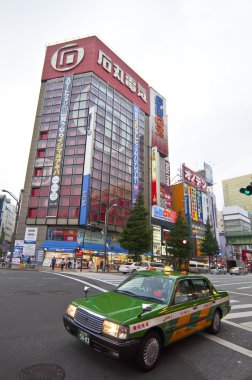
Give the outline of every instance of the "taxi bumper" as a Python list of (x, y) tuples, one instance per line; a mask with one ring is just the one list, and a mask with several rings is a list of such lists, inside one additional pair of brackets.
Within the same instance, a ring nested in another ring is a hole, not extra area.
[(63, 322), (66, 329), (70, 334), (74, 336), (78, 339), (80, 330), (89, 334), (90, 337), (88, 346), (101, 352), (106, 353), (114, 357), (127, 358), (134, 356), (138, 349), (140, 343), (140, 339), (136, 339), (123, 341), (116, 340), (93, 332), (89, 330), (85, 329), (70, 318), (66, 313), (63, 317)]

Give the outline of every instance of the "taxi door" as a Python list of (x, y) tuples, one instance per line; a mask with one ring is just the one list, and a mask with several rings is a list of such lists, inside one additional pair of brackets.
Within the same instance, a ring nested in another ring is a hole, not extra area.
[(214, 299), (212, 292), (208, 285), (207, 281), (203, 278), (198, 277), (200, 278), (197, 278), (191, 279), (193, 287), (193, 291), (196, 297), (197, 301), (197, 312), (195, 316), (196, 328), (197, 331), (201, 330), (207, 327), (211, 324), (212, 316), (212, 312), (213, 308), (212, 307), (215, 302)]
[(197, 301), (194, 294), (192, 284), (190, 279), (180, 279), (175, 286), (172, 304), (172, 318), (170, 326), (171, 328), (170, 330), (169, 343), (171, 343), (181, 339), (195, 332), (196, 327), (197, 323), (197, 318), (198, 308)]

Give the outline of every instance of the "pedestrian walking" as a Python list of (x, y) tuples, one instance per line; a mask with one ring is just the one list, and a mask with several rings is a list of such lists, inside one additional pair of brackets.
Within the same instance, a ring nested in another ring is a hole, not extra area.
[(93, 262), (91, 258), (89, 261), (89, 271), (92, 271), (93, 269)]
[(53, 256), (51, 263), (52, 270), (54, 270), (56, 261), (56, 258)]
[(65, 266), (65, 260), (66, 259), (62, 258), (61, 263), (61, 270), (62, 272)]
[(71, 260), (69, 257), (67, 265), (68, 269), (71, 269), (72, 263), (71, 264)]

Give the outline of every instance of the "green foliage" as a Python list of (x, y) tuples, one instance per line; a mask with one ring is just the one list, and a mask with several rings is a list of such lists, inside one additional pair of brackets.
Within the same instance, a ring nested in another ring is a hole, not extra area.
[(215, 236), (213, 235), (210, 222), (208, 217), (203, 238), (203, 242), (201, 245), (201, 250), (202, 254), (209, 257), (209, 264), (210, 262), (210, 257), (214, 255), (219, 252), (219, 248), (217, 240)]
[(129, 218), (126, 223), (124, 230), (120, 235), (119, 240), (120, 245), (125, 249), (128, 250), (130, 256), (136, 261), (140, 261), (140, 255), (146, 253), (150, 248), (152, 240), (152, 231), (149, 224), (149, 220), (148, 213), (144, 206), (144, 198), (140, 195), (138, 198)]
[(191, 236), (190, 228), (187, 221), (183, 216), (181, 212), (179, 212), (177, 218), (176, 222), (173, 227), (169, 235), (169, 239), (165, 242), (169, 248), (169, 253), (173, 255), (173, 264), (175, 270), (181, 270), (183, 262), (187, 267), (189, 260), (190, 254), (193, 246)]

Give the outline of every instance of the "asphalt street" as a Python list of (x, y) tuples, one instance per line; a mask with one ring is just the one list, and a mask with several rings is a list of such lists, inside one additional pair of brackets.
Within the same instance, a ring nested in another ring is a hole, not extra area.
[(83, 286), (90, 285), (90, 294), (112, 290), (127, 276), (119, 273), (64, 272), (38, 271), (34, 272), (9, 270), (1, 269), (0, 274), (0, 302), (1, 307), (0, 320), (0, 380), (40, 380), (65, 379), (69, 380), (96, 379), (127, 379), (131, 377), (139, 379), (160, 379), (169, 378), (179, 380), (252, 380), (252, 276), (208, 275), (216, 287), (229, 291), (232, 304), (232, 311), (223, 321), (221, 331), (217, 336), (201, 333), (185, 339), (165, 349), (158, 366), (152, 372), (145, 374), (139, 372), (133, 364), (120, 361), (95, 351), (85, 346), (69, 335), (63, 327), (62, 316), (67, 306), (73, 299), (83, 296)]

